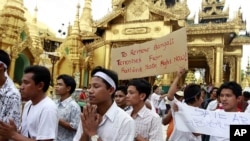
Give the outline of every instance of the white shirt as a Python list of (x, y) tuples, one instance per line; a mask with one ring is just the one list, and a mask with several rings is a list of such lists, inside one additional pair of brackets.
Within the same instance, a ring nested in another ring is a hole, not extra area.
[(155, 93), (153, 93), (150, 98), (150, 99), (152, 102), (155, 108), (158, 108), (160, 97), (161, 96)]
[(208, 110), (213, 111), (217, 109), (218, 102), (216, 98), (215, 100), (213, 100), (208, 104), (207, 109)]
[[(149, 109), (144, 105), (140, 110), (137, 115), (135, 119), (134, 118), (136, 125), (136, 137), (138, 134), (140, 135), (144, 138), (150, 141), (163, 141), (163, 137), (162, 126), (161, 119), (158, 114), (157, 114)], [(133, 110), (132, 108), (131, 110), (127, 111), (128, 114), (131, 115)]]
[[(134, 141), (135, 133), (135, 123), (133, 119), (123, 110), (117, 106), (115, 102), (114, 101), (112, 105), (108, 110), (103, 116), (102, 122), (100, 123), (98, 128), (97, 133), (102, 140), (103, 141)], [(79, 141), (83, 132), (83, 130), (82, 126), (78, 126), (77, 132), (73, 140), (74, 141)], [(78, 125), (82, 125), (81, 121)]]
[[(184, 132), (176, 129), (178, 128), (175, 127), (175, 125), (172, 133), (171, 136), (170, 136), (168, 141), (201, 141), (201, 135), (197, 136), (193, 135), (193, 133), (191, 132)], [(175, 121), (174, 115), (173, 111), (174, 113), (172, 106), (173, 108), (174, 103), (178, 102), (180, 103), (182, 102), (178, 101), (175, 97), (174, 100), (170, 101), (168, 100), (171, 107), (172, 113), (173, 118), (174, 122), (178, 122), (179, 121)]]
[(58, 128), (58, 117), (56, 104), (48, 97), (45, 97), (44, 99), (35, 105), (34, 104), (33, 106), (31, 101), (29, 101), (25, 104), (23, 113), (22, 118), (22, 127), (21, 134), (25, 136), (36, 140), (55, 139), (56, 139)]
[(245, 110), (244, 112), (246, 113), (250, 113), (250, 100), (247, 101), (248, 105)]
[(159, 103), (159, 105), (158, 105), (160, 110), (166, 110), (167, 108), (165, 103), (165, 99), (161, 99)]
[(150, 103), (151, 107), (151, 111), (156, 112), (156, 110), (154, 106), (152, 101), (149, 99), (146, 100)]

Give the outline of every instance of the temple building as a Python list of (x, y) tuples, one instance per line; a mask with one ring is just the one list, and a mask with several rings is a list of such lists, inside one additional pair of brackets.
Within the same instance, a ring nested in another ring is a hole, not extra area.
[[(38, 21), (36, 16), (31, 16), (23, 4), (23, 0), (1, 0), (0, 5), (0, 48), (6, 50), (10, 54), (12, 61), (9, 73), (15, 82), (19, 83), (22, 76), (23, 70), (26, 66), (38, 64), (47, 66), (51, 70), (53, 81), (60, 74), (64, 73), (73, 75), (79, 87), (87, 86), (90, 76), (90, 71), (96, 66), (102, 66), (109, 69), (112, 60), (111, 49), (146, 42), (166, 35), (181, 28), (186, 28), (187, 33), (188, 55), (189, 72), (187, 77), (180, 83), (200, 83), (213, 84), (217, 86), (226, 81), (231, 81), (242, 82), (241, 63), (243, 44), (250, 44), (250, 37), (246, 35), (240, 35), (241, 31), (246, 31), (246, 25), (242, 18), (240, 10), (232, 20), (228, 21), (229, 17), (229, 10), (224, 8), (225, 0), (203, 0), (202, 5), (202, 9), (199, 13), (199, 24), (194, 23), (195, 18), (187, 18), (190, 13), (186, 0), (179, 1), (161, 0), (112, 0), (112, 11), (98, 21), (93, 21), (92, 14), (91, 0), (86, 0), (82, 10), (79, 3), (76, 7), (77, 11), (74, 23), (68, 27), (68, 33), (65, 39), (56, 38), (55, 33)], [(159, 76), (146, 77), (152, 84), (157, 84), (163, 86), (169, 86), (176, 73), (170, 73)], [(202, 71), (203, 79), (195, 80), (193, 72), (198, 69)], [(39, 8), (35, 8), (35, 12), (39, 12)], [(120, 83), (126, 83), (126, 81), (120, 81)], [(83, 13), (80, 15), (80, 9)]]

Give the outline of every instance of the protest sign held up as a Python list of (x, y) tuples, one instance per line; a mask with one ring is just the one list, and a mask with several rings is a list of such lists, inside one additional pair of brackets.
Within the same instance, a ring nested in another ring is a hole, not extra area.
[(152, 76), (173, 72), (177, 71), (181, 67), (188, 68), (188, 63), (187, 40), (187, 36), (185, 28), (182, 28), (163, 37), (150, 41), (140, 44), (134, 44), (134, 45), (117, 48), (113, 48), (111, 51), (111, 65), (112, 69), (118, 73), (120, 80), (143, 77)]
[[(183, 104), (177, 103), (178, 107), (178, 112), (174, 112), (175, 121), (179, 121), (174, 123), (176, 124), (175, 125), (178, 130), (186, 132), (192, 132), (197, 133), (206, 134), (214, 136), (229, 138), (230, 136), (230, 125), (237, 125), (238, 127), (241, 125), (250, 125), (250, 114), (248, 113), (236, 112), (225, 112), (221, 110), (222, 111), (210, 111), (199, 108), (189, 106), (185, 104)], [(238, 135), (236, 131), (238, 131), (239, 130), (234, 130), (231, 134), (235, 136)], [(240, 136), (241, 134), (242, 136), (244, 131), (240, 129)]]

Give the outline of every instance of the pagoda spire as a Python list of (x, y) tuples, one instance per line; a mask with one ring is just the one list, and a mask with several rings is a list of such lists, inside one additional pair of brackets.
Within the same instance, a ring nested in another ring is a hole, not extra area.
[(82, 34), (85, 34), (85, 32), (92, 32), (92, 26), (93, 22), (92, 15), (92, 10), (91, 3), (92, 5), (92, 0), (85, 0), (85, 4), (84, 5), (82, 14), (80, 20), (80, 29)]
[(79, 14), (80, 4), (78, 3), (77, 7), (76, 18), (73, 25), (70, 33), (68, 37), (67, 37), (65, 42), (66, 46), (67, 49), (65, 50), (69, 50), (68, 55), (72, 61), (73, 62), (77, 64), (79, 64), (79, 57), (80, 51), (79, 53), (79, 48), (82, 48), (83, 45), (81, 41), (80, 31), (79, 24)]
[(34, 16), (32, 20), (33, 23), (37, 23), (37, 18), (38, 8), (36, 4), (34, 11)]
[(74, 34), (79, 35), (80, 31), (80, 26), (79, 17), (80, 5), (78, 2), (77, 7), (77, 9), (76, 16), (72, 30), (71, 34)]

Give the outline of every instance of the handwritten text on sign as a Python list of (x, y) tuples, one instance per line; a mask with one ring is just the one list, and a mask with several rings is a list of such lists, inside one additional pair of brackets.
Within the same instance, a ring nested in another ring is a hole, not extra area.
[(250, 124), (250, 114), (248, 113), (232, 112), (225, 112), (221, 110), (219, 111), (210, 111), (198, 108), (192, 107), (182, 103), (177, 103), (179, 111), (175, 113), (175, 125), (177, 129), (183, 131), (188, 132), (192, 132), (197, 133), (206, 134), (214, 136), (229, 138), (229, 131), (230, 125), (243, 125)]
[(144, 43), (118, 48), (113, 48), (111, 52), (112, 68), (114, 70), (118, 73), (120, 79), (126, 79), (143, 77), (156, 75), (174, 72), (181, 67), (188, 68), (187, 40), (186, 30), (183, 28), (168, 35), (158, 39)]

